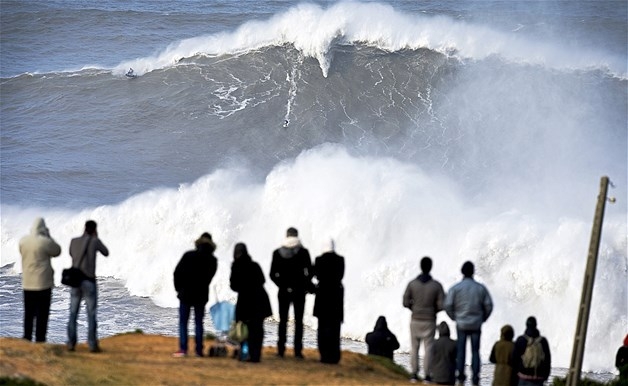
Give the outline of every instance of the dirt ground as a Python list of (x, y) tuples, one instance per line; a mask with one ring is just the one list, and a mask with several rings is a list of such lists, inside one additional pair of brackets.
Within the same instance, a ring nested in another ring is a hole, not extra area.
[[(337, 365), (321, 364), (316, 350), (306, 348), (304, 360), (294, 358), (291, 351), (287, 350), (285, 359), (275, 356), (275, 348), (265, 347), (261, 363), (241, 362), (231, 357), (197, 357), (174, 358), (171, 354), (178, 348), (177, 338), (133, 333), (108, 337), (100, 341), (102, 353), (90, 353), (85, 344), (79, 344), (74, 352), (68, 352), (64, 344), (37, 344), (14, 338), (0, 338), (0, 377), (18, 380), (27, 378), (46, 385), (345, 385), (405, 385), (409, 383), (407, 375), (382, 361), (362, 354), (343, 351), (341, 362)], [(207, 340), (205, 353), (213, 342)], [(190, 347), (195, 347), (191, 340)]]

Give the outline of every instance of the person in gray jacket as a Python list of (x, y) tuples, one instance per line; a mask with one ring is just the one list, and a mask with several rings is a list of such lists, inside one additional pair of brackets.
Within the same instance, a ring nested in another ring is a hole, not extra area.
[(431, 277), (430, 273), (432, 266), (432, 262), (431, 258), (426, 256), (422, 258), (420, 264), (422, 273), (408, 284), (403, 297), (403, 306), (410, 309), (412, 313), (410, 325), (411, 345), (411, 367), (412, 373), (411, 382), (417, 382), (419, 379), (419, 351), (421, 340), (423, 340), (424, 352), (424, 364), (425, 380), (430, 381), (431, 350), (434, 339), (436, 328), (436, 314), (443, 309), (443, 304), (445, 295), (442, 285)]
[(459, 383), (464, 383), (466, 377), (464, 372), (466, 341), (470, 337), (472, 356), (471, 367), (473, 375), (472, 380), (473, 385), (479, 385), (480, 367), (480, 345), (481, 327), (491, 314), (493, 307), (491, 296), (485, 286), (473, 280), (474, 266), (472, 262), (468, 261), (463, 264), (461, 271), (464, 276), (463, 280), (452, 287), (447, 294), (445, 302), (445, 310), (449, 317), (456, 322), (457, 338), (457, 378)]
[(51, 263), (51, 258), (61, 255), (61, 247), (51, 237), (43, 218), (36, 218), (31, 229), (30, 234), (20, 239), (19, 248), (22, 259), (22, 285), (24, 293), (24, 339), (31, 341), (34, 321), (36, 321), (36, 327), (35, 338), (36, 342), (45, 342), (46, 338), (52, 294), (52, 287), (54, 287), (54, 273)]
[(101, 351), (97, 338), (97, 317), (96, 319), (97, 305), (96, 264), (96, 256), (98, 251), (105, 256), (109, 255), (108, 249), (98, 237), (97, 226), (96, 222), (92, 220), (88, 220), (85, 224), (85, 230), (83, 235), (72, 239), (70, 244), (69, 251), (72, 258), (73, 266), (78, 268), (82, 271), (84, 278), (79, 287), (73, 287), (71, 290), (70, 307), (70, 315), (67, 327), (68, 336), (67, 347), (69, 351), (74, 351), (77, 343), (77, 319), (81, 302), (84, 298), (87, 310), (88, 332), (88, 343), (90, 352), (97, 353)]

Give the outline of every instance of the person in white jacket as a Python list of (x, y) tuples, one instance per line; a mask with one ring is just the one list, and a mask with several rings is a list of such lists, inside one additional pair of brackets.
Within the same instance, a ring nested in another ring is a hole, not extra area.
[(36, 323), (35, 342), (46, 342), (47, 328), (54, 281), (54, 273), (51, 263), (51, 258), (61, 255), (61, 246), (51, 238), (43, 218), (36, 218), (34, 222), (29, 235), (23, 237), (19, 243), (19, 248), (22, 259), (22, 283), (24, 294), (24, 339), (31, 341), (34, 322)]

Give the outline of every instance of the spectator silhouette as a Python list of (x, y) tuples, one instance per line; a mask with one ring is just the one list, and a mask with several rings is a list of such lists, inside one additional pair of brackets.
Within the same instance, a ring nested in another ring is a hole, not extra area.
[(97, 296), (96, 271), (96, 260), (97, 252), (99, 252), (104, 256), (108, 256), (109, 252), (107, 248), (98, 237), (97, 224), (94, 220), (88, 220), (85, 224), (84, 234), (71, 240), (69, 251), (73, 262), (72, 266), (80, 268), (84, 276), (80, 286), (71, 288), (70, 311), (70, 316), (67, 328), (68, 336), (67, 346), (69, 351), (74, 351), (77, 340), (77, 321), (79, 309), (82, 299), (85, 299), (87, 311), (88, 327), (88, 343), (90, 352), (97, 353), (101, 351), (98, 343), (97, 334)]
[(443, 321), (438, 325), (439, 339), (435, 340), (432, 346), (431, 359), (431, 378), (433, 383), (439, 384), (452, 385), (455, 381), (456, 360), (457, 352), (457, 343), (450, 338), (450, 330), (447, 323)]
[[(236, 321), (242, 321), (247, 325), (249, 333), (247, 342), (248, 346), (250, 362), (260, 362), (261, 356), (264, 332), (263, 323), (265, 318), (272, 315), (272, 311), (269, 298), (264, 288), (265, 279), (262, 271), (259, 265), (255, 262), (251, 258), (244, 243), (237, 243), (234, 248), (234, 260), (231, 267), (230, 284), (230, 288), (239, 294), (236, 305), (235, 317)], [(246, 343), (242, 341), (241, 346)]]
[(298, 237), (298, 230), (292, 227), (287, 230), (285, 239), (282, 246), (273, 252), (270, 274), (270, 278), (278, 287), (279, 318), (277, 352), (278, 356), (283, 357), (285, 350), (288, 317), (290, 305), (292, 305), (294, 310), (295, 331), (294, 340), (294, 354), (296, 358), (303, 358), (302, 350), (303, 328), (303, 321), (306, 293), (312, 286), (311, 277), (312, 269), (309, 251), (303, 247)]
[(410, 309), (412, 313), (410, 325), (411, 339), (411, 353), (410, 351), (412, 373), (411, 382), (417, 382), (419, 379), (419, 351), (421, 340), (423, 340), (424, 354), (424, 369), (426, 381), (430, 381), (431, 348), (433, 343), (436, 329), (436, 314), (443, 309), (443, 304), (445, 295), (442, 285), (437, 281), (433, 280), (430, 274), (432, 267), (432, 259), (426, 256), (421, 259), (420, 265), (422, 273), (408, 284), (403, 297), (403, 306)]
[(185, 252), (176, 267), (174, 273), (174, 286), (180, 301), (179, 312), (179, 350), (172, 355), (176, 357), (183, 357), (187, 355), (188, 347), (188, 325), (191, 309), (194, 308), (195, 319), (195, 348), (196, 356), (203, 357), (203, 323), (205, 312), (205, 307), (209, 298), (209, 286), (217, 270), (217, 260), (213, 253), (216, 247), (209, 233), (204, 233), (195, 242), (196, 249)]
[(473, 279), (474, 271), (474, 266), (472, 262), (468, 261), (463, 264), (461, 271), (464, 277), (462, 281), (453, 286), (447, 294), (445, 302), (445, 309), (449, 317), (456, 322), (457, 340), (457, 381), (463, 384), (466, 378), (464, 370), (465, 366), (466, 346), (467, 339), (471, 339), (472, 360), (471, 364), (473, 385), (479, 385), (480, 377), (480, 349), (481, 327), (491, 314), (493, 307), (492, 300), (488, 291), (484, 286)]
[(373, 331), (368, 333), (365, 338), (365, 340), (368, 346), (368, 354), (382, 356), (393, 360), (393, 352), (400, 347), (399, 343), (396, 337), (388, 328), (386, 318), (383, 316), (379, 316), (377, 320)]
[(617, 352), (615, 366), (619, 370), (620, 382), (624, 382), (622, 384), (628, 385), (628, 333), (623, 342), (623, 346), (620, 347)]
[(315, 291), (316, 296), (313, 313), (318, 319), (318, 330), (317, 334), (320, 357), (320, 361), (324, 363), (337, 364), (341, 359), (340, 342), (340, 331), (343, 320), (343, 307), (344, 289), (341, 281), (344, 275), (345, 268), (344, 257), (336, 254), (334, 241), (330, 239), (323, 248), (324, 253), (316, 258), (313, 268), (313, 276), (318, 280)]
[[(526, 329), (524, 334), (518, 337), (515, 343), (514, 356), (516, 363), (518, 381), (518, 385), (523, 386), (528, 386), (541, 385), (548, 379), (551, 369), (551, 355), (548, 342), (544, 337), (540, 335), (535, 317), (531, 316), (526, 321)], [(527, 355), (526, 350), (529, 350), (533, 354)], [(533, 349), (538, 347), (538, 351)]]
[(22, 284), (24, 295), (24, 331), (23, 338), (32, 341), (33, 324), (36, 323), (35, 342), (45, 342), (46, 338), (52, 295), (52, 289), (54, 285), (54, 273), (51, 263), (51, 258), (61, 255), (61, 248), (50, 235), (43, 218), (36, 218), (31, 229), (30, 234), (21, 238), (19, 242), (19, 248), (22, 259)]
[(514, 335), (514, 331), (511, 325), (506, 325), (501, 328), (501, 333), (500, 340), (495, 343), (491, 351), (489, 361), (495, 364), (493, 386), (516, 386), (518, 382), (517, 374), (514, 370), (515, 363), (514, 358), (514, 351), (515, 345), (513, 341)]

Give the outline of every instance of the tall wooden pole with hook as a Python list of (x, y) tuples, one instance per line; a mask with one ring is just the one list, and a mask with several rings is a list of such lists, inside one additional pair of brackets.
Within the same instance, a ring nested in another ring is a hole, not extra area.
[(595, 212), (585, 273), (584, 277), (582, 293), (576, 329), (573, 349), (569, 371), (567, 377), (566, 386), (574, 386), (578, 385), (580, 379), (590, 310), (599, 248), (601, 237), (601, 232), (609, 182), (609, 177), (603, 176), (600, 182), (600, 191)]

